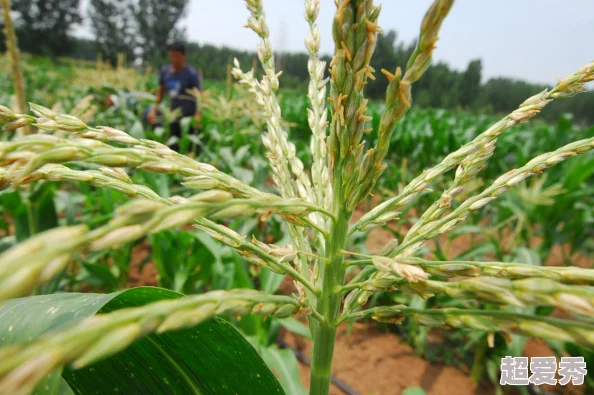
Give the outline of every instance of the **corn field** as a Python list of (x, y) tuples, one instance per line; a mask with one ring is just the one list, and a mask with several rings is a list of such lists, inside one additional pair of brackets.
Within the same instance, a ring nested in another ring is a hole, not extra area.
[[(407, 64), (375, 71), (370, 64), (381, 29), (377, 22), (381, 9), (373, 0), (337, 0), (333, 23), (334, 54), (327, 65), (320, 57), (319, 0), (305, 0), (309, 83), (302, 91), (284, 90), (271, 43), (262, 0), (246, 0), (248, 29), (259, 38), (258, 67), (233, 62), (227, 83), (209, 83), (205, 92), (194, 91), (203, 113), (200, 135), (189, 134), (189, 119), (179, 140), (165, 127), (149, 128), (143, 117), (157, 83), (151, 70), (141, 73), (131, 68), (20, 56), (17, 45), (8, 46), (0, 71), (0, 394), (135, 393), (143, 394), (244, 393), (329, 394), (333, 387), (337, 330), (360, 323), (394, 333), (427, 360), (456, 366), (494, 393), (508, 391), (499, 384), (501, 357), (521, 357), (527, 342), (537, 338), (555, 356), (581, 357), (594, 363), (594, 160), (594, 128), (575, 124), (568, 114), (552, 124), (537, 119), (550, 103), (581, 94), (594, 78), (594, 62), (580, 66), (546, 90), (529, 97), (512, 112), (501, 117), (414, 107), (414, 86), (431, 64), (441, 26), (456, 9), (453, 0), (434, 0), (420, 25), (416, 49)], [(287, 332), (311, 343), (309, 379), (301, 382), (296, 354), (277, 341)], [(366, 100), (365, 84), (376, 77), (390, 81), (383, 102)], [(587, 376), (579, 391), (593, 391), (594, 376)], [(356, 387), (357, 377), (340, 377)], [(13, 86), (18, 77), (23, 80), (22, 90)], [(22, 76), (15, 77), (15, 58)], [(22, 109), (21, 96), (30, 104)]]

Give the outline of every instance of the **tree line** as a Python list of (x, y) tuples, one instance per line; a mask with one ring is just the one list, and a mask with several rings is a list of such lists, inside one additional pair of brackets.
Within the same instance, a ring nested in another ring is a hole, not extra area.
[[(189, 0), (90, 0), (86, 15), (82, 15), (80, 0), (13, 0), (12, 4), (20, 47), (25, 52), (54, 58), (65, 56), (82, 59), (94, 60), (99, 56), (115, 65), (118, 54), (124, 54), (130, 62), (134, 61), (143, 66), (160, 66), (166, 62), (166, 49), (169, 42), (176, 40), (184, 40), (186, 35), (179, 22), (188, 10)], [(458, 71), (441, 62), (433, 64), (422, 78), (413, 87), (414, 104), (419, 106), (452, 109), (465, 109), (484, 112), (507, 113), (516, 108), (523, 100), (546, 87), (506, 77), (491, 78), (482, 84), (482, 66), (480, 58), (469, 62), (465, 70)], [(188, 42), (187, 47), (189, 63), (202, 71), (204, 78), (214, 80), (224, 80), (227, 76), (227, 66), (237, 57), (244, 67), (251, 67), (257, 56), (255, 52)], [(394, 30), (379, 36), (372, 66), (378, 71), (383, 68), (393, 71), (395, 65), (405, 65), (416, 44), (401, 42)], [(594, 91), (577, 97), (551, 103), (542, 116), (554, 121), (563, 113), (572, 113), (577, 120), (589, 124), (594, 124)], [(281, 79), (285, 87), (304, 87), (309, 76), (306, 67), (308, 55), (304, 53), (277, 53), (277, 67), (283, 71)], [(387, 80), (378, 73), (376, 81), (368, 81), (367, 94), (372, 98), (381, 99), (387, 86)], [(74, 26), (80, 25), (85, 17), (89, 22), (94, 39), (83, 39), (72, 36)], [(4, 50), (4, 39), (0, 36), (0, 50)]]

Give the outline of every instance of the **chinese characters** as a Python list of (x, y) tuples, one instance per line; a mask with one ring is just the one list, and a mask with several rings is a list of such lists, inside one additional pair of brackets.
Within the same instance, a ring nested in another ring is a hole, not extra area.
[[(529, 357), (513, 357), (507, 356), (502, 358), (500, 382), (501, 385), (529, 385), (527, 384), (541, 385), (545, 384), (554, 385), (558, 384), (565, 385), (571, 382), (575, 385), (582, 385), (587, 372), (585, 361), (583, 357), (562, 357), (558, 365), (555, 357), (532, 357), (529, 364)], [(560, 376), (560, 380), (556, 378), (556, 372)]]

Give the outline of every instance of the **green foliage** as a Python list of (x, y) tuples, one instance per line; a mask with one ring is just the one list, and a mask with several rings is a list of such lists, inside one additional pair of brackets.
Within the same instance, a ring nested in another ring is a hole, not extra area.
[[(252, 347), (231, 325), (219, 318), (214, 318), (193, 328), (171, 333), (150, 336), (136, 343), (123, 352), (86, 368), (74, 370), (60, 368), (38, 386), (38, 392), (44, 394), (57, 393), (61, 375), (72, 390), (76, 393), (84, 394), (97, 391), (104, 393), (111, 392), (114, 388), (123, 393), (161, 394), (165, 393), (217, 393), (274, 394), (283, 392), (278, 382)], [(0, 346), (30, 342), (97, 313), (106, 313), (124, 308), (140, 306), (161, 300), (181, 298), (181, 294), (157, 288), (142, 287), (109, 294), (84, 294), (68, 293), (29, 297), (5, 303), (0, 306)]]
[(463, 107), (468, 107), (474, 104), (480, 92), (481, 80), (481, 73), (482, 65), (480, 59), (471, 61), (461, 77), (459, 89), (459, 104)]
[(426, 392), (420, 387), (407, 387), (402, 393), (402, 395), (426, 395)]
[(37, 184), (29, 191), (22, 192), (18, 191), (4, 191), (0, 192), (0, 201), (5, 213), (13, 218), (15, 227), (14, 231), (16, 236), (16, 241), (20, 242), (38, 233), (58, 226), (58, 222), (56, 210), (54, 203), (54, 193), (55, 187), (48, 184)]

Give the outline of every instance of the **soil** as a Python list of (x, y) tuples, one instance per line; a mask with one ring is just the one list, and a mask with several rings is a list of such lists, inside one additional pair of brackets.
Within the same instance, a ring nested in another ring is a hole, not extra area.
[(137, 245), (133, 248), (132, 255), (132, 261), (130, 265), (128, 284), (129, 287), (148, 286), (156, 286), (157, 284), (158, 272), (152, 261), (150, 261), (141, 267), (142, 263), (151, 253), (151, 247), (147, 240), (145, 239), (142, 244)]
[[(399, 394), (409, 387), (422, 387), (428, 395), (436, 395), (495, 394), (493, 384), (485, 381), (476, 385), (470, 377), (468, 370), (441, 364), (433, 364), (417, 355), (410, 346), (400, 341), (399, 337), (393, 332), (383, 332), (374, 322), (356, 323), (349, 334), (345, 325), (339, 327), (333, 363), (334, 376), (348, 385), (358, 394)], [(141, 264), (150, 253), (150, 245), (146, 242), (135, 246), (129, 280), (129, 286), (157, 285), (157, 271), (151, 261), (141, 267)], [(373, 253), (377, 252), (394, 237), (386, 229), (374, 229), (367, 240), (366, 246)], [(308, 358), (311, 354), (311, 341), (287, 332), (282, 336), (290, 346), (300, 351)], [(524, 351), (524, 356), (553, 356), (553, 352), (545, 343), (537, 340), (529, 340)], [(461, 236), (449, 245), (446, 255), (454, 256), (468, 249), (477, 240), (467, 236)], [(549, 393), (578, 394), (582, 392), (576, 387), (565, 387), (558, 386), (546, 388)], [(563, 253), (560, 246), (553, 251), (546, 265), (562, 265)], [(309, 382), (309, 365), (301, 362), (299, 368), (300, 379), (307, 389)], [(592, 260), (579, 256), (575, 256), (575, 264), (585, 268), (593, 266)], [(291, 279), (287, 278), (279, 292), (290, 294), (295, 290)], [(345, 394), (340, 388), (333, 383), (330, 394)], [(364, 212), (362, 209), (355, 211), (354, 220), (358, 219)], [(506, 393), (519, 393), (512, 388), (508, 388)]]
[[(491, 394), (495, 391), (486, 383), (477, 386), (464, 370), (439, 364), (431, 364), (416, 355), (411, 347), (400, 342), (397, 336), (392, 333), (381, 332), (373, 323), (357, 323), (348, 334), (346, 326), (341, 326), (338, 331), (333, 362), (334, 376), (344, 382), (358, 394), (399, 394), (407, 388), (417, 386), (423, 388), (428, 395), (451, 395)], [(303, 352), (307, 357), (311, 355), (312, 344), (309, 340), (298, 339), (296, 335), (287, 332), (285, 336), (287, 343)], [(301, 381), (306, 387), (309, 383), (309, 366), (302, 364), (300, 370)], [(345, 394), (340, 388), (333, 383), (330, 394), (336, 395)]]

